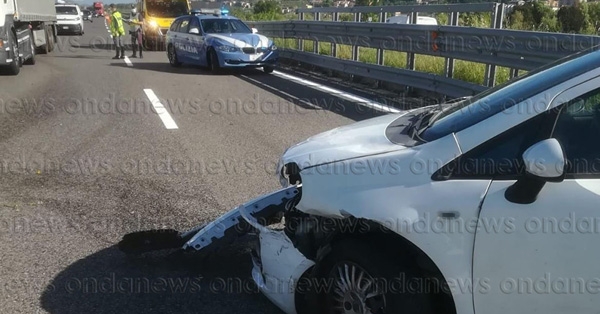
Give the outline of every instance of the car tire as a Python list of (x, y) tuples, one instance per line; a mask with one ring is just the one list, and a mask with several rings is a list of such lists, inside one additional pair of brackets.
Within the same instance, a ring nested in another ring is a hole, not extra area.
[[(380, 313), (430, 314), (434, 312), (431, 296), (424, 292), (428, 289), (424, 285), (418, 270), (404, 257), (399, 254), (392, 254), (390, 248), (377, 243), (377, 240), (348, 238), (332, 244), (330, 253), (323, 258), (317, 265), (318, 277), (325, 280), (316, 282), (332, 283), (332, 285), (315, 291), (323, 291), (317, 297), (317, 304), (322, 314), (340, 313), (365, 312)], [(415, 291), (406, 291), (415, 287), (409, 283), (417, 281), (417, 286), (424, 289)]]
[(182, 64), (179, 60), (175, 49), (173, 45), (169, 45), (167, 51), (167, 53), (170, 65), (173, 67), (180, 67)]
[(20, 63), (19, 53), (18, 42), (14, 33), (10, 32), (11, 33), (9, 37), (9, 44), (8, 42), (9, 47), (12, 47), (12, 63), (3, 69), (3, 72), (9, 75), (17, 75), (20, 73), (21, 61)]
[(29, 38), (31, 53), (31, 57), (24, 62), (24, 64), (31, 65), (35, 65), (36, 63), (35, 55), (36, 53), (36, 49), (34, 43), (33, 31), (32, 33), (30, 30), (30, 40)]
[(209, 57), (208, 64), (209, 68), (212, 73), (217, 74), (221, 72), (221, 66), (220, 68), (218, 57), (215, 51), (213, 50), (211, 50), (208, 55)]
[(263, 69), (264, 73), (270, 74), (271, 73), (274, 71), (274, 67), (272, 66), (264, 66)]
[(47, 32), (48, 36), (48, 51), (50, 52), (54, 51), (55, 47), (56, 39), (53, 27), (49, 27)]
[(43, 27), (44, 31), (46, 44), (37, 48), (37, 53), (40, 54), (48, 54), (50, 51), (50, 41), (49, 28), (45, 26)]

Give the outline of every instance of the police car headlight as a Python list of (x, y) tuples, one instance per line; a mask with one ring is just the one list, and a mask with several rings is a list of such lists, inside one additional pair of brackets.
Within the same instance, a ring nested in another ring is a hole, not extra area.
[(217, 50), (224, 52), (236, 52), (240, 51), (240, 48), (232, 46), (224, 45), (220, 45), (222, 46), (216, 46)]
[(274, 44), (268, 48), (272, 51), (278, 50), (277, 49), (279, 48)]

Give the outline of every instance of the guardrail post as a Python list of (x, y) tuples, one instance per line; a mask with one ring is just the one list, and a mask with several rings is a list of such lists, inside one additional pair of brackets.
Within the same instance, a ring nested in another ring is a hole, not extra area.
[[(353, 45), (352, 48), (352, 60), (355, 61), (359, 61), (359, 46)], [(361, 20), (361, 13), (355, 13), (355, 22), (360, 22)]]
[[(380, 65), (384, 65), (384, 50), (380, 48), (378, 48), (377, 51), (377, 64)], [(385, 23), (387, 18), (387, 13), (385, 12), (381, 12), (379, 16), (379, 22), (381, 23)]]
[[(452, 78), (454, 73), (455, 59), (453, 58), (445, 58), (445, 62), (444, 75), (449, 78)], [(458, 26), (459, 16), (460, 12), (452, 12), (449, 14), (448, 25), (451, 26)]]
[[(318, 40), (314, 40), (313, 43), (313, 52), (318, 54), (319, 52), (319, 44)], [(315, 12), (314, 16), (314, 20), (316, 21), (320, 21), (321, 19), (321, 12)]]
[[(415, 71), (415, 53), (409, 52), (407, 54), (407, 60), (406, 65), (407, 69)], [(410, 17), (410, 24), (417, 24), (418, 16), (418, 12), (411, 12)]]
[[(331, 56), (336, 57), (338, 57), (337, 43), (333, 42), (331, 44)], [(334, 12), (332, 16), (332, 20), (335, 22), (339, 22), (339, 12)]]
[[(303, 42), (303, 40), (302, 39), (298, 39), (298, 50), (303, 51), (304, 51)], [(299, 15), (299, 20), (302, 21), (304, 20), (304, 12), (300, 12)]]
[[(491, 28), (496, 29), (500, 29), (503, 27), (504, 11), (505, 5), (500, 3), (495, 3), (494, 6), (491, 18)], [(496, 80), (496, 66), (491, 64), (487, 64), (486, 68), (484, 80), (484, 85), (490, 87), (494, 87)]]

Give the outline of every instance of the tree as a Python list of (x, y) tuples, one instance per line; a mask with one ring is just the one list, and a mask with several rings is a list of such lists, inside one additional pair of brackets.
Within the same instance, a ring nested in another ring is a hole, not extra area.
[(516, 7), (513, 10), (507, 17), (506, 23), (508, 28), (522, 30), (554, 31), (558, 31), (559, 29), (555, 13), (552, 9), (541, 1), (532, 1)]
[(280, 7), (278, 2), (273, 0), (259, 0), (254, 6), (254, 11), (253, 9), (254, 14), (267, 14), (280, 13), (281, 11)]
[(576, 6), (566, 7), (562, 7), (558, 10), (557, 14), (557, 18), (561, 25), (563, 32), (568, 33), (580, 33), (587, 25), (587, 20), (583, 10), (582, 10), (581, 6), (577, 5)]

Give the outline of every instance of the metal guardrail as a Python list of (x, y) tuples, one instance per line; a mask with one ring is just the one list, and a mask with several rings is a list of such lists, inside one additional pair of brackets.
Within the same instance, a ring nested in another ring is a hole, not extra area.
[[(374, 23), (307, 21), (287, 21), (283, 22), (257, 22), (253, 24), (261, 33), (271, 37), (282, 38), (290, 38), (347, 45), (397, 51), (463, 60), (487, 64), (492, 67), (500, 66), (518, 69), (530, 70), (581, 50), (600, 44), (600, 37), (581, 35), (465, 27), (424, 25), (411, 25)], [(429, 74), (425, 75), (413, 74), (415, 68), (388, 70), (383, 76), (383, 61), (377, 65), (363, 63), (356, 60), (343, 60), (335, 58), (337, 55), (333, 50), (330, 57), (298, 51), (285, 50), (290, 58), (316, 65), (337, 70), (352, 69), (352, 74), (405, 84), (413, 87), (440, 92), (453, 96), (470, 95), (469, 91), (480, 91), (471, 84), (462, 84), (446, 72), (444, 76)], [(430, 84), (416, 79), (426, 77), (433, 80), (436, 84)], [(399, 79), (398, 75), (416, 78), (408, 80)], [(453, 88), (458, 88), (462, 94), (458, 95), (452, 92)], [(379, 74), (373, 76), (373, 71)]]
[(283, 58), (297, 61), (349, 74), (368, 78), (381, 81), (385, 81), (431, 91), (455, 98), (467, 95), (474, 95), (481, 92), (486, 89), (484, 86), (423, 72), (414, 71), (405, 69), (383, 66), (341, 59), (329, 56), (288, 49), (284, 49), (280, 55)]
[(344, 7), (329, 7), (303, 8), (297, 9), (297, 13), (383, 13), (393, 13), (397, 12), (408, 13), (418, 12), (429, 13), (469, 12), (490, 12), (493, 10), (495, 3), (466, 3), (464, 4), (454, 4), (432, 5), (409, 5), (387, 6), (366, 6)]

